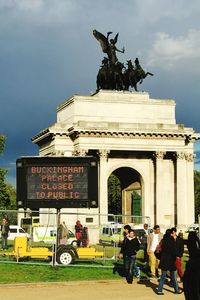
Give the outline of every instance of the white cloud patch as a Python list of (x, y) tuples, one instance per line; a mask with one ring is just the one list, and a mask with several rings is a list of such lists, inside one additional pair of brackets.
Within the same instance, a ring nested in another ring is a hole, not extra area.
[(19, 27), (21, 23), (21, 27), (26, 26), (36, 26), (45, 25), (49, 27), (58, 26), (72, 22), (78, 20), (74, 17), (81, 13), (81, 6), (76, 1), (72, 1), (60, 0), (59, 1), (53, 0), (0, 0), (0, 11), (1, 19), (0, 24), (8, 24)]
[(149, 50), (148, 65), (153, 66), (157, 66), (165, 68), (173, 68), (177, 62), (182, 62), (188, 60), (200, 58), (200, 30), (193, 29), (188, 31), (188, 35), (184, 36), (173, 37), (166, 33), (160, 32), (156, 34), (156, 38), (151, 49)]

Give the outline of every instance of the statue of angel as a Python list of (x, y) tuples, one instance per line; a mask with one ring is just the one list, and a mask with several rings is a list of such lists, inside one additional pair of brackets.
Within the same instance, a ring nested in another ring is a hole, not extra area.
[(101, 33), (96, 30), (93, 30), (93, 34), (95, 38), (99, 41), (102, 49), (104, 53), (107, 53), (109, 61), (111, 64), (116, 65), (118, 61), (118, 59), (116, 55), (116, 52), (120, 52), (123, 53), (125, 52), (125, 48), (123, 46), (122, 50), (118, 49), (116, 46), (117, 41), (118, 39), (119, 33), (117, 33), (114, 39), (109, 39), (110, 34), (112, 34), (112, 32), (108, 32), (106, 37)]

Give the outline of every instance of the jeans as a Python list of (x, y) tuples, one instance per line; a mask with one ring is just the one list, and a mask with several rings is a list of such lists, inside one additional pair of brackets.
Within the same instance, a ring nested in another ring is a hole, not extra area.
[(140, 274), (140, 269), (135, 262), (134, 269), (136, 278), (139, 278)]
[(3, 250), (7, 249), (7, 238), (9, 237), (2, 235), (2, 248)]
[(135, 266), (136, 256), (132, 256), (130, 257), (126, 256), (124, 259), (124, 266), (126, 274), (126, 278), (128, 283), (132, 283), (133, 279), (133, 272), (135, 268)]
[[(170, 275), (173, 285), (175, 292), (178, 292), (179, 290), (179, 289), (176, 277), (176, 272), (174, 271), (170, 271)], [(167, 273), (167, 271), (162, 270), (162, 274), (160, 278), (158, 289), (158, 292), (162, 292), (163, 287)]]

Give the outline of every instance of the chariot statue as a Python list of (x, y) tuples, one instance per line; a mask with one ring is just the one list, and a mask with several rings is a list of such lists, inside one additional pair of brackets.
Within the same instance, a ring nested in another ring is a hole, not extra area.
[(129, 88), (133, 88), (138, 91), (137, 87), (137, 83), (142, 83), (144, 78), (146, 78), (148, 74), (152, 76), (155, 75), (149, 72), (145, 72), (141, 66), (138, 58), (136, 58), (133, 65), (132, 61), (130, 60), (127, 61), (127, 68), (125, 68), (123, 63), (118, 60), (116, 52), (124, 53), (125, 49), (124, 46), (121, 50), (117, 48), (116, 44), (118, 40), (119, 34), (118, 32), (114, 38), (108, 39), (113, 32), (107, 32), (106, 36), (96, 30), (93, 30), (93, 34), (100, 44), (102, 51), (107, 54), (107, 57), (104, 57), (97, 76), (97, 90), (103, 89), (118, 90), (129, 90)]

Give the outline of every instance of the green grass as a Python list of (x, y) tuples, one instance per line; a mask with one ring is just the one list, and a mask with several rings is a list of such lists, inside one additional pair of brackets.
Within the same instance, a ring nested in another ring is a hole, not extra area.
[[(99, 261), (95, 261), (89, 260), (79, 261), (72, 265), (66, 267), (62, 266), (50, 266), (49, 261), (39, 260), (34, 259), (27, 261), (19, 261), (22, 263), (14, 263), (14, 260), (8, 258), (0, 257), (0, 284), (26, 283), (47, 282), (64, 282), (68, 281), (91, 280), (114, 280), (123, 279), (117, 273), (113, 275), (113, 260)], [(107, 257), (112, 257), (114, 253), (113, 252), (113, 247), (106, 247), (105, 251)], [(140, 266), (144, 264), (139, 261), (143, 258), (143, 251), (138, 251), (137, 258)], [(183, 270), (185, 267), (185, 263), (189, 257), (185, 256), (183, 258)], [(141, 277), (148, 277), (145, 273), (141, 272)], [(103, 251), (101, 245), (98, 250)], [(10, 251), (12, 248), (12, 244), (9, 245)], [(116, 255), (119, 251), (119, 249), (116, 249)]]
[(85, 280), (106, 280), (110, 279), (112, 280), (121, 278), (120, 276), (112, 273), (112, 268), (108, 268), (80, 267), (73, 266), (67, 267), (54, 267), (50, 266), (28, 265), (14, 264), (0, 263), (0, 284), (22, 283), (41, 282), (57, 282)]

